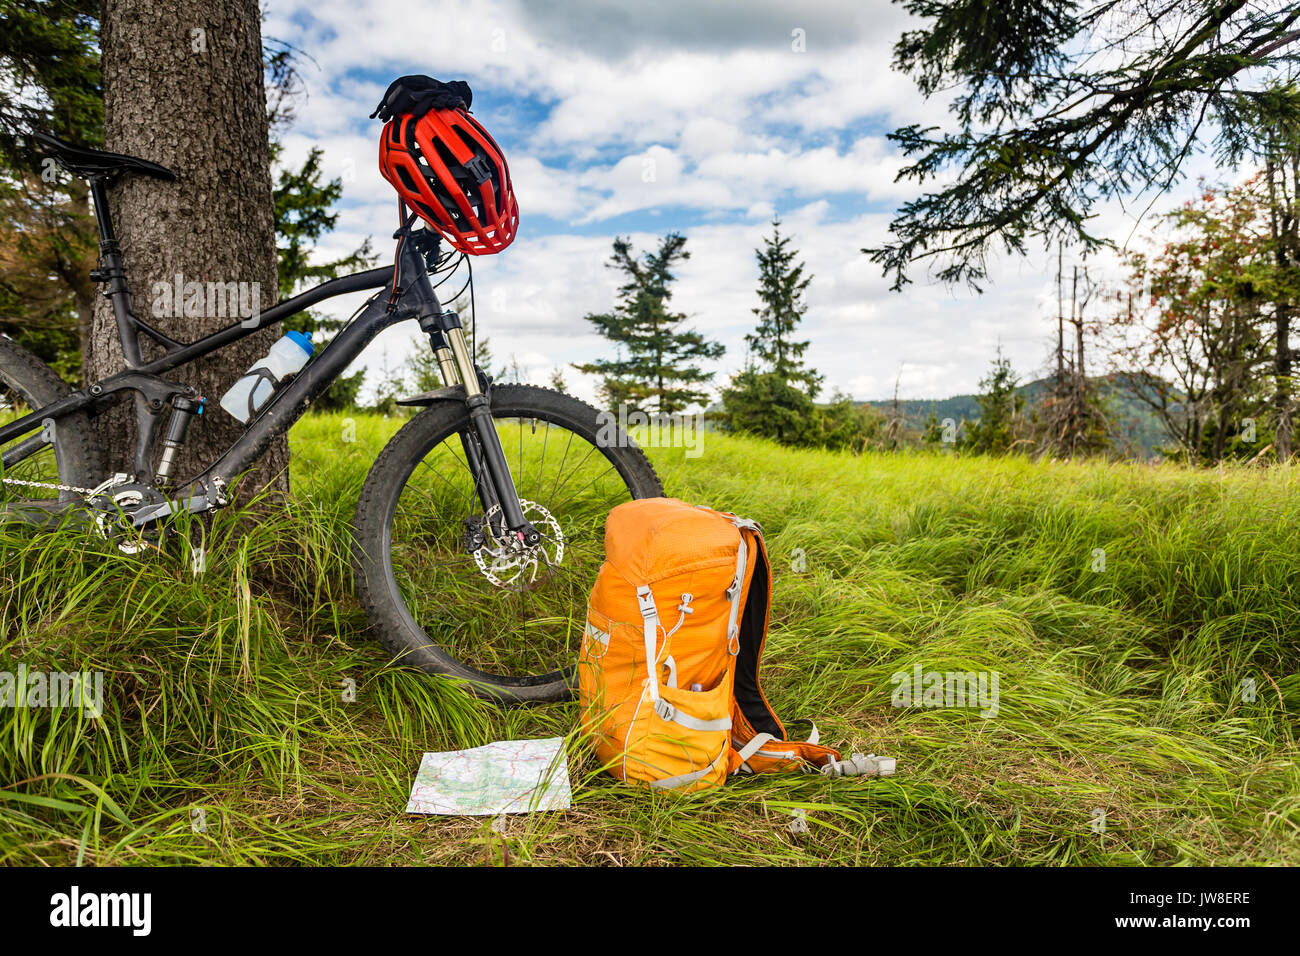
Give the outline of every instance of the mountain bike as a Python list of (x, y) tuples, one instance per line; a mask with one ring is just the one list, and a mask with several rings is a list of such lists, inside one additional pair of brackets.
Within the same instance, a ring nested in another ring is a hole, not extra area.
[[(118, 177), (135, 174), (173, 181), (176, 175), (161, 165), (130, 156), (78, 147), (41, 134), (32, 135), (66, 171), (89, 182), (99, 233), (99, 264), (90, 277), (107, 288), (126, 369), (75, 391), (45, 364), (10, 339), (0, 336), (0, 523), (16, 522), (46, 530), (83, 529), (132, 554), (148, 536), (163, 536), (178, 515), (206, 513), (230, 503), (232, 483), (317, 400), (378, 333), (402, 321), (415, 321), (427, 338), (444, 385), (398, 402), (419, 409), (383, 448), (368, 473), (355, 510), (353, 561), (356, 592), (372, 629), (395, 659), (428, 672), (457, 679), (476, 695), (507, 703), (559, 700), (569, 696), (588, 591), (603, 558), (603, 521), (610, 508), (627, 499), (662, 495), (662, 485), (644, 454), (606, 415), (561, 391), (516, 384), (496, 384), (475, 364), (459, 314), (441, 306), (436, 290), (465, 262), (464, 254), (442, 250), (437, 234), (417, 226), (402, 207), (393, 264), (326, 281), (250, 318), (189, 343), (177, 341), (134, 313), (124, 262), (109, 212), (107, 189)], [(368, 290), (375, 292), (324, 348), (274, 392), (237, 440), (207, 467), (180, 480), (174, 473), (188, 428), (203, 412), (205, 401), (192, 387), (167, 377), (193, 361), (330, 298)], [(132, 472), (105, 475), (90, 417), (100, 406), (129, 398), (134, 402), (136, 432)]]

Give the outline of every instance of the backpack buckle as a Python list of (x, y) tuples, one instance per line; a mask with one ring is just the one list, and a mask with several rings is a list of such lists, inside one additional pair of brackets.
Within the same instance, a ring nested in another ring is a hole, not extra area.
[(490, 179), (492, 174), (492, 167), (490, 161), (484, 156), (476, 155), (463, 164), (468, 171), (474, 176), (476, 183), (480, 185)]
[(647, 585), (637, 587), (637, 596), (640, 612), (643, 618), (648, 620), (657, 617), (657, 610), (653, 594)]

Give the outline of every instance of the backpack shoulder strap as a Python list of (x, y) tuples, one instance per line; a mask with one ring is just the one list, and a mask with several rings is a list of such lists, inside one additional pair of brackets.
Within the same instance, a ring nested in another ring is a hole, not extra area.
[(749, 730), (743, 742), (760, 733), (770, 734), (773, 739), (785, 739), (786, 732), (762, 691), (759, 680), (759, 668), (769, 622), (771, 597), (771, 573), (769, 560), (762, 536), (755, 526), (746, 526), (738, 524), (742, 538), (748, 546), (747, 566), (742, 587), (738, 628), (738, 649), (734, 692), (737, 710), (743, 719), (741, 726)]
[(739, 650), (737, 656), (734, 686), (733, 731), (733, 769), (761, 772), (810, 764), (820, 767), (840, 758), (840, 752), (817, 743), (816, 728), (809, 741), (792, 741), (762, 690), (759, 673), (770, 617), (772, 582), (770, 562), (760, 528), (756, 522), (728, 514), (727, 518), (736, 525), (747, 545), (748, 557), (741, 598), (742, 604), (738, 629)]

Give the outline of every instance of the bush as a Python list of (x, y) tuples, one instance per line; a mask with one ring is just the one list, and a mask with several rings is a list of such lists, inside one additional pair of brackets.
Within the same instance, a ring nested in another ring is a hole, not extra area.
[(837, 395), (829, 405), (818, 405), (804, 392), (777, 374), (747, 370), (734, 377), (730, 386), (722, 392), (723, 410), (718, 417), (725, 431), (768, 438), (788, 446), (864, 450), (880, 432), (881, 417), (869, 408), (856, 404), (850, 397)]
[(778, 374), (747, 370), (733, 377), (731, 385), (722, 391), (723, 411), (720, 417), (725, 431), (769, 438), (786, 445), (811, 446), (818, 444), (818, 432), (815, 404), (805, 393), (791, 385)]
[(837, 394), (829, 405), (817, 408), (819, 431), (818, 445), (833, 450), (848, 449), (860, 454), (881, 436), (884, 418), (872, 408), (854, 402), (851, 397)]
[(341, 412), (356, 409), (358, 395), (364, 381), (365, 370), (363, 369), (353, 374), (337, 378), (314, 403), (314, 410), (321, 412)]

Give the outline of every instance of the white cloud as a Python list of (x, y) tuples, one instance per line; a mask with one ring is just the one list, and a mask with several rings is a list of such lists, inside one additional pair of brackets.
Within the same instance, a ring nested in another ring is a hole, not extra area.
[[(474, 261), (480, 321), (500, 365), (514, 355), (538, 382), (560, 367), (573, 390), (592, 398), (595, 382), (566, 367), (610, 351), (581, 316), (611, 307), (618, 280), (605, 266), (612, 236), (598, 228), (615, 217), (637, 215), (636, 247), (645, 250), (671, 229), (685, 232), (692, 257), (682, 268), (673, 304), (729, 350), (715, 366), (719, 379), (740, 367), (756, 301), (754, 253), (778, 207), (813, 277), (802, 335), (812, 341), (807, 358), (836, 387), (862, 398), (886, 398), (898, 379), (903, 397), (940, 397), (974, 389), (999, 342), (1023, 376), (1042, 368), (1054, 325), (1054, 258), (1041, 251), (1026, 261), (995, 259), (989, 292), (980, 296), (927, 283), (922, 264), (905, 291), (896, 295), (860, 249), (884, 240), (892, 208), (915, 187), (893, 181), (903, 161), (882, 132), (902, 123), (943, 123), (946, 103), (921, 99), (910, 79), (889, 69), (892, 44), (908, 17), (886, 0), (828, 0), (808, 9), (776, 0), (701, 4), (670, 1), (626, 8), (584, 0), (555, 5), (493, 0), (370, 0), (271, 0), (264, 32), (309, 53), (303, 73), (309, 94), (285, 143), (285, 162), (299, 163), (313, 145), (323, 148), (325, 174), (346, 180), (338, 226), (317, 251), (322, 258), (344, 255), (371, 235), (381, 256), (390, 254), (395, 198), (376, 168), (378, 122), (366, 119), (386, 84), (373, 76), (415, 72), (468, 80), (479, 92), (475, 111), (490, 128), (509, 137), (511, 168), (521, 205), (521, 235), (504, 255)], [(419, 345), (411, 327), (387, 331), (366, 356), (373, 380)], [(1127, 213), (1110, 203), (1100, 209), (1096, 228), (1123, 242), (1141, 205)], [(562, 224), (548, 235), (529, 225), (543, 215)], [(804, 30), (804, 53), (792, 48), (792, 30)]]

